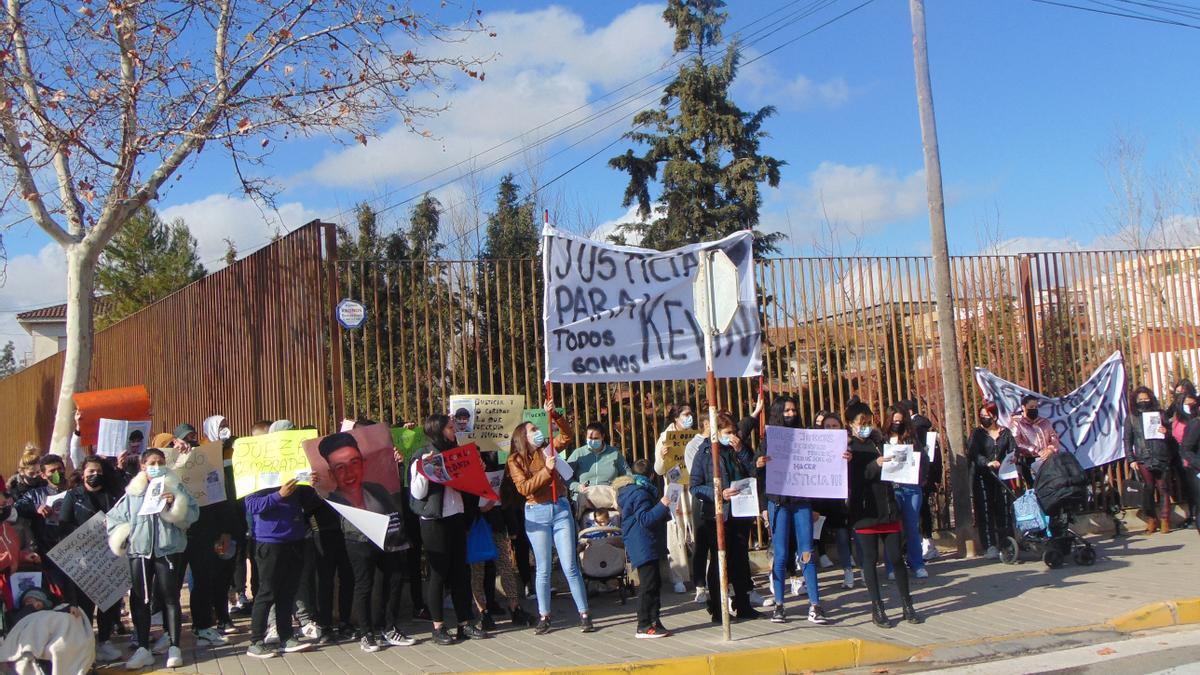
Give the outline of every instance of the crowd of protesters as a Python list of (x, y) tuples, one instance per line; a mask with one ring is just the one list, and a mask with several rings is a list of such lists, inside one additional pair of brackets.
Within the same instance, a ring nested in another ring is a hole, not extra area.
[[(497, 500), (475, 496), (427, 478), (417, 464), (456, 447), (457, 420), (439, 413), (422, 421), (428, 444), (408, 461), (395, 454), (404, 489), (394, 494), (367, 474), (356, 437), (343, 431), (323, 437), (318, 445), (335, 484), (307, 485), (294, 481), (236, 498), (231, 461), (235, 432), (223, 416), (209, 416), (198, 429), (186, 421), (115, 458), (101, 457), (74, 438), (67, 458), (28, 447), (0, 498), (0, 593), (5, 603), (3, 659), (49, 661), (55, 670), (124, 660), (127, 669), (182, 665), (186, 618), (180, 591), (188, 583), (187, 623), (197, 647), (225, 646), (238, 632), (248, 632), (247, 656), (265, 659), (354, 640), (364, 652), (416, 644), (402, 626), (428, 621), (428, 639), (437, 646), (487, 638), (505, 621), (539, 635), (553, 631), (552, 578), (558, 565), (584, 632), (597, 631), (579, 555), (579, 503), (604, 489), (613, 491), (626, 558), (638, 584), (637, 638), (663, 638), (672, 633), (660, 620), (663, 588), (690, 595), (719, 624), (724, 594), (734, 621), (758, 619), (788, 622), (788, 597), (807, 597), (806, 621), (822, 625), (840, 617), (823, 599), (818, 570), (840, 566), (840, 587), (852, 590), (860, 577), (870, 598), (872, 622), (889, 627), (879, 563), (894, 587), (903, 621), (920, 624), (909, 577), (926, 580), (933, 557), (931, 499), (943, 474), (940, 453), (924, 448), (933, 423), (908, 399), (877, 413), (856, 398), (842, 411), (819, 411), (810, 428), (845, 431), (849, 498), (816, 500), (768, 493), (765, 478), (771, 467), (758, 416), (773, 426), (803, 428), (800, 401), (784, 394), (742, 417), (723, 410), (710, 430), (708, 416), (685, 401), (671, 405), (652, 458), (635, 461), (613, 444), (604, 422), (589, 423), (577, 448), (570, 425), (548, 400), (549, 435), (531, 421), (513, 429), (506, 461), (496, 452), (480, 453), (486, 470), (503, 472)], [(1200, 492), (1200, 399), (1190, 381), (1179, 381), (1165, 409), (1145, 386), (1135, 389), (1125, 437), (1129, 467), (1141, 482), (1146, 533), (1169, 532), (1172, 494), (1177, 494), (1193, 526)], [(1001, 426), (995, 404), (984, 405), (968, 443), (977, 529), (990, 558), (1010, 535), (1011, 490), (1001, 489), (1005, 462), (1029, 485), (1039, 460), (1060, 449), (1059, 439), (1030, 396), (1008, 426)], [(111, 550), (129, 561), (132, 582), (125, 600), (99, 609), (46, 554), (62, 539), (100, 512), (105, 515)], [(198, 448), (202, 437), (223, 447), (226, 499), (199, 508), (167, 461)], [(886, 443), (911, 445), (921, 458), (919, 481), (911, 486), (883, 479)], [(329, 504), (333, 503), (380, 514), (403, 536), (395, 545), (377, 543)], [(756, 591), (750, 563), (750, 542), (759, 517), (773, 556), (766, 598)], [(729, 517), (737, 480), (754, 479), (760, 501), (757, 517)], [(486, 523), (495, 552), (486, 561), (470, 560), (467, 535), (479, 520)], [(694, 433), (684, 453), (685, 474), (667, 465), (668, 432)], [(722, 510), (729, 587), (721, 593), (716, 530)], [(150, 485), (162, 485), (162, 510), (143, 516), (141, 508)], [(288, 420), (258, 422), (244, 432), (259, 435), (295, 428)], [(41, 586), (14, 589), (10, 580), (17, 571), (39, 571)], [(1149, 413), (1161, 420), (1157, 433), (1141, 421)], [(723, 490), (714, 491), (714, 464), (720, 467)]]

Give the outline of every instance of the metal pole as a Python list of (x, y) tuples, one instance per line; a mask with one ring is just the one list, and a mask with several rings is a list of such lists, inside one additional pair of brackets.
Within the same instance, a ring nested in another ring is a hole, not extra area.
[(954, 319), (950, 268), (939, 152), (928, 62), (924, 0), (910, 0), (910, 6), (916, 85), (923, 144), (930, 220), (934, 283), (946, 423), (946, 438), (942, 440), (949, 453), (956, 536), (959, 551), (970, 557), (977, 554), (971, 506), (970, 467), (965, 451), (966, 431), (965, 408)]
[[(712, 253), (706, 250), (700, 258), (701, 273), (706, 275), (707, 287), (707, 310), (709, 317), (709, 329), (705, 331), (705, 353), (706, 391), (710, 428), (710, 441), (713, 466), (713, 480), (714, 500), (720, 592), (720, 608), (722, 619), (723, 638), (727, 641), (731, 640), (731, 626), (729, 612), (729, 587), (727, 566), (722, 479), (719, 458), (720, 449), (719, 432), (717, 428), (716, 385), (713, 361), (713, 341), (716, 323), (714, 298), (715, 290), (711, 266)], [(710, 595), (714, 589), (709, 589)]]

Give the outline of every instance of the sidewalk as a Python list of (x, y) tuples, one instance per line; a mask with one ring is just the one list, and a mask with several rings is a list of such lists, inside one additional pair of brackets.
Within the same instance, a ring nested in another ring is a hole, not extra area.
[[(1153, 602), (1196, 595), (1193, 579), (1200, 540), (1193, 529), (1148, 537), (1138, 535), (1119, 540), (1089, 536), (1100, 557), (1091, 569), (1069, 565), (1050, 571), (1030, 553), (1023, 554), (1024, 564), (1008, 566), (992, 561), (940, 560), (930, 564), (930, 579), (912, 586), (916, 608), (927, 619), (921, 626), (900, 623), (890, 630), (876, 628), (870, 621), (868, 596), (860, 580), (856, 589), (840, 589), (841, 570), (822, 572), (822, 604), (834, 624), (820, 627), (801, 619), (808, 601), (787, 599), (791, 622), (780, 626), (764, 619), (733, 624), (733, 641), (723, 642), (720, 627), (711, 625), (702, 607), (691, 602), (692, 595), (664, 594), (663, 622), (677, 634), (669, 639), (634, 640), (635, 600), (621, 607), (614, 594), (593, 598), (591, 607), (600, 631), (589, 635), (579, 633), (569, 597), (555, 597), (556, 630), (547, 636), (534, 636), (531, 630), (502, 629), (493, 639), (440, 648), (427, 642), (366, 655), (354, 643), (266, 660), (245, 657), (247, 635), (240, 632), (227, 647), (195, 648), (189, 629), (185, 631), (186, 667), (173, 671), (218, 674), (430, 673), (583, 666), (700, 655), (853, 638), (910, 647), (993, 637), (1007, 634), (1097, 624)], [(899, 605), (891, 585), (883, 587), (890, 618), (899, 619)], [(405, 625), (405, 630), (415, 637), (428, 638), (429, 623)]]

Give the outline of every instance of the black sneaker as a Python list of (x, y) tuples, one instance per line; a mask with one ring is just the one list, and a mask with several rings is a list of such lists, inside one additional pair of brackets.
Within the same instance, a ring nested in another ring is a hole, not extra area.
[(337, 637), (334, 632), (330, 630), (331, 631), (323, 631), (315, 642), (317, 646), (323, 647), (336, 645), (338, 641)]
[(784, 606), (777, 604), (774, 608), (770, 620), (771, 622), (781, 624), (787, 622), (786, 614)]
[(261, 642), (255, 642), (250, 645), (246, 653), (248, 656), (261, 659), (268, 659), (276, 656), (276, 651), (267, 649)]
[(551, 629), (551, 622), (549, 617), (542, 616), (536, 624), (535, 631), (535, 635), (543, 635), (549, 633)]
[(484, 611), (481, 616), (480, 625), (483, 630), (495, 630), (497, 626), (495, 620), (494, 620), (490, 611)]
[(487, 632), (471, 624), (467, 624), (458, 626), (457, 635), (458, 640), (479, 639), (486, 639), (490, 637)]
[(432, 639), (435, 644), (442, 646), (447, 646), (455, 644), (456, 640), (448, 632), (444, 626), (439, 628), (434, 628), (432, 632)]
[(640, 639), (651, 639), (664, 638), (669, 636), (670, 632), (665, 630), (661, 630), (656, 626), (651, 626), (647, 628), (640, 628), (636, 630), (635, 638)]
[(821, 609), (818, 605), (811, 605), (808, 614), (808, 622), (819, 625), (827, 625), (829, 622)]
[(406, 635), (401, 631), (394, 629), (384, 633), (382, 637), (390, 646), (395, 646), (399, 647), (406, 646), (411, 646), (416, 644), (416, 640)]
[(520, 627), (526, 627), (534, 625), (536, 623), (533, 617), (524, 611), (520, 606), (510, 611), (511, 621), (512, 625)]
[(302, 642), (294, 637), (287, 640), (281, 647), (281, 651), (285, 653), (296, 653), (306, 651), (312, 648), (312, 643)]
[(739, 621), (744, 620), (750, 620), (762, 618), (762, 613), (747, 604), (736, 612), (736, 616)]
[(590, 615), (581, 615), (581, 632), (586, 633), (592, 633), (597, 631), (590, 616)]
[(374, 636), (369, 634), (361, 636), (360, 641), (360, 647), (363, 652), (372, 653), (377, 652), (381, 649)]

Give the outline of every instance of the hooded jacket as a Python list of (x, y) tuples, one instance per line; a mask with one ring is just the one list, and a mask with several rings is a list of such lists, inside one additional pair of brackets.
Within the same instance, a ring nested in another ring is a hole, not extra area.
[(878, 434), (872, 434), (871, 438), (865, 440), (855, 436), (851, 437), (849, 447), (851, 454), (849, 465), (849, 521), (856, 530), (864, 529), (899, 522), (899, 511), (892, 483), (881, 479), (882, 468), (877, 461), (881, 454)]
[(138, 516), (150, 480), (145, 471), (139, 472), (127, 486), (125, 496), (110, 509), (107, 515), (107, 527), (110, 549), (115, 555), (144, 558), (168, 556), (185, 551), (187, 544), (186, 529), (198, 519), (198, 506), (174, 472), (168, 469), (165, 475), (165, 488), (175, 495), (174, 502), (156, 515)]
[(670, 517), (669, 509), (661, 503), (657, 490), (647, 481), (637, 481), (638, 477), (620, 476), (611, 484), (617, 494), (618, 505), (621, 513), (621, 528), (626, 551), (631, 565), (635, 568), (667, 557), (667, 522)]

